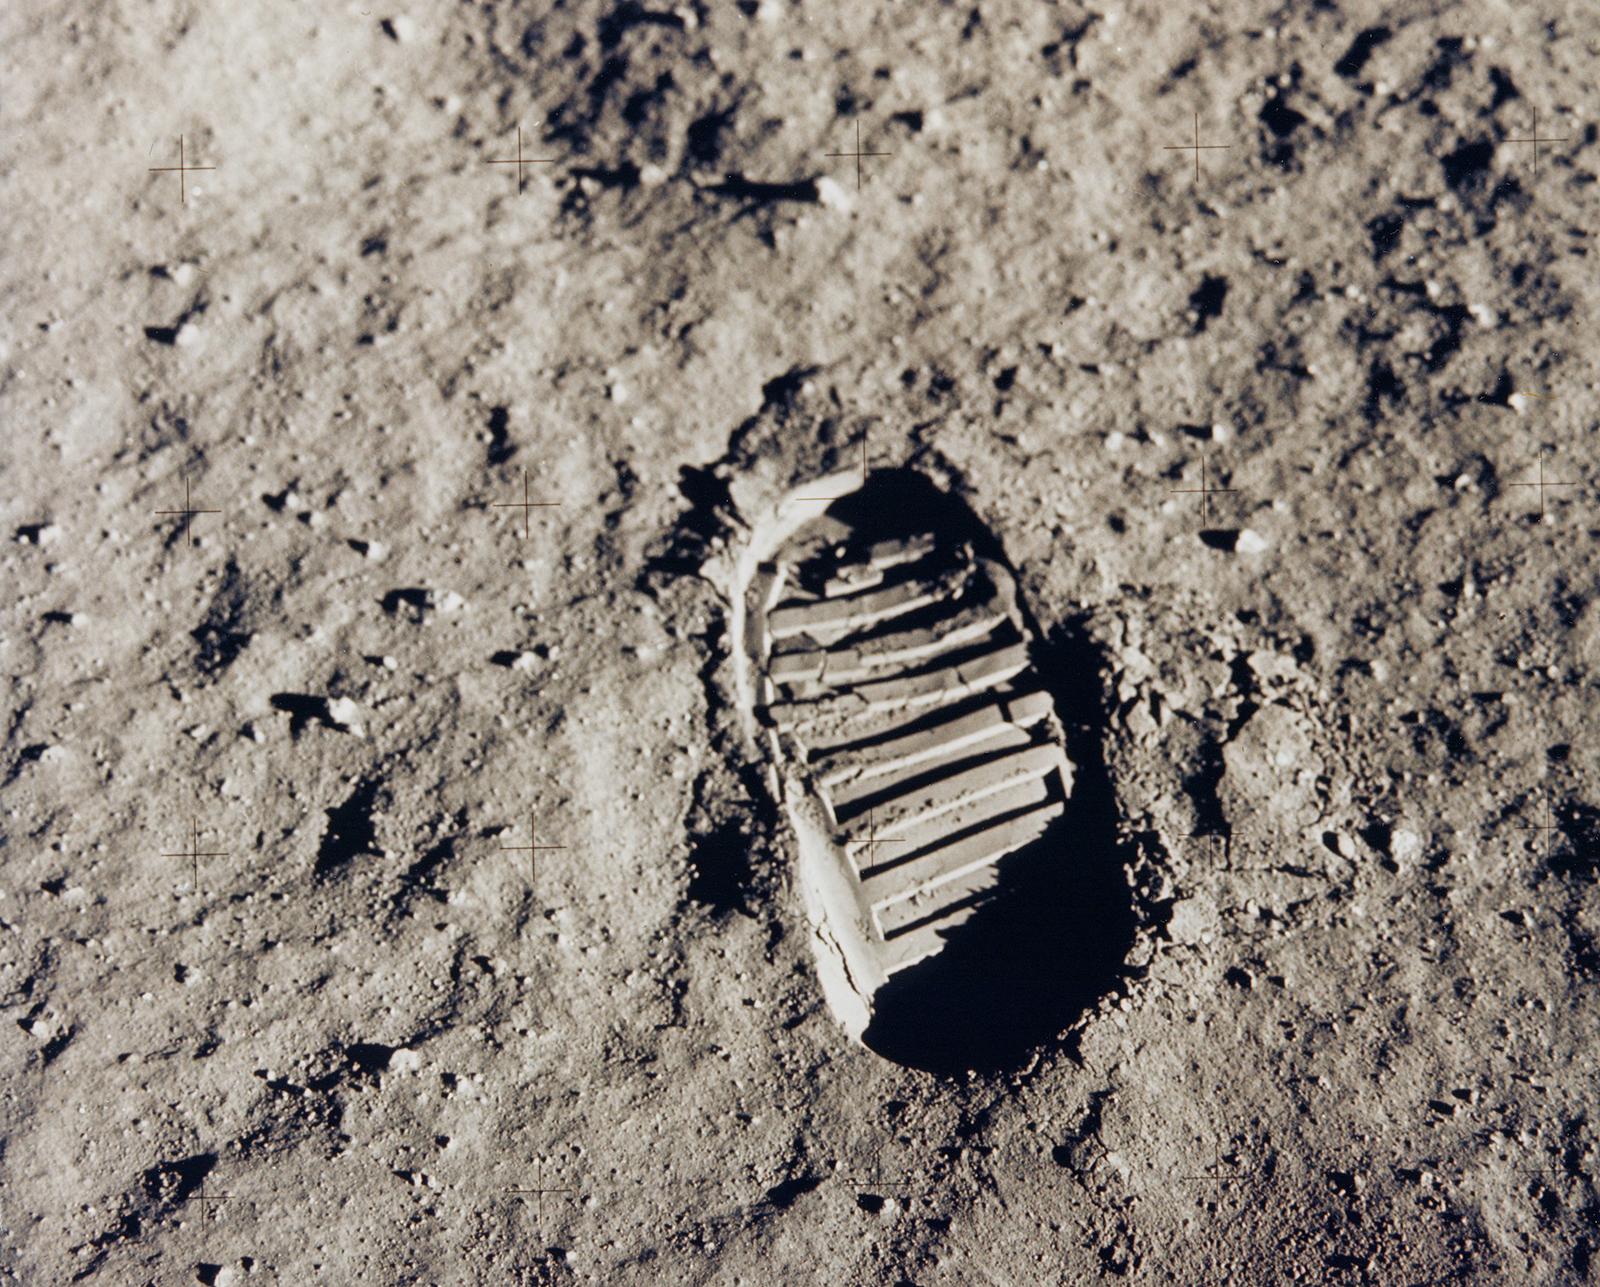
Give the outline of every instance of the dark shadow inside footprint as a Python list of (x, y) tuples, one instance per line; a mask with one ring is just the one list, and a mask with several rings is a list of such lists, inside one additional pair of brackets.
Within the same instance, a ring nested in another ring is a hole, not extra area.
[(943, 952), (894, 976), (876, 995), (873, 1020), (864, 1035), (865, 1044), (888, 1059), (940, 1075), (1003, 1072), (1019, 1066), (1033, 1051), (1056, 1038), (1113, 986), (1133, 937), (1128, 890), (1115, 854), (1105, 840), (1093, 841), (1076, 818), (1081, 803), (1075, 795), (1072, 812), (1034, 846), (1001, 862), (1006, 894), (949, 934)]
[[(1107, 719), (1101, 688), (1102, 658), (1079, 624), (1070, 621), (1045, 640), (1025, 602), (1019, 604), (1031, 627), (1033, 662), (1061, 720), (1076, 775), (1066, 813), (1035, 843), (1000, 861), (999, 896), (945, 936), (940, 953), (893, 976), (877, 993), (864, 1041), (876, 1052), (899, 1063), (941, 1075), (1010, 1071), (1024, 1062), (1035, 1049), (1054, 1040), (1118, 983), (1133, 938), (1134, 920), (1124, 854), (1119, 850), (1116, 806), (1100, 743)], [(910, 513), (945, 534), (969, 542), (980, 555), (1005, 562), (999, 542), (968, 508), (913, 473), (874, 477), (874, 486), (836, 505), (834, 512), (870, 530), (877, 515), (903, 528)]]
[(1067, 812), (1037, 843), (1001, 862), (1005, 895), (951, 933), (941, 954), (892, 978), (875, 998), (874, 1019), (863, 1037), (870, 1048), (895, 1061), (942, 1075), (1012, 1070), (1040, 1046), (1056, 1038), (1116, 984), (1133, 938), (1134, 920), (1123, 855), (1118, 850), (1115, 800), (1098, 738), (1106, 722), (1099, 682), (1100, 656), (1076, 623), (1070, 623), (1034, 650), (1037, 665), (1063, 723), (1077, 776)]
[(751, 656), (764, 669), (771, 695), (761, 712), (793, 774), (789, 813), (799, 841), (799, 883), (817, 934), (819, 980), (837, 1019), (877, 1053), (903, 1065), (946, 1076), (1012, 1071), (1062, 1035), (1118, 983), (1133, 936), (1133, 913), (1101, 742), (1106, 724), (1099, 654), (1078, 623), (1062, 625), (1048, 638), (1022, 599), (999, 540), (968, 506), (916, 471), (882, 470), (791, 533), (751, 582), (746, 601), (763, 623)]

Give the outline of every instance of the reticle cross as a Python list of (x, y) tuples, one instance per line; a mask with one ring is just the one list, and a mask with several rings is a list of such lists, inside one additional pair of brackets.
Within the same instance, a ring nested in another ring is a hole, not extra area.
[(544, 1187), (542, 1183), (542, 1162), (536, 1166), (536, 1186), (531, 1188), (517, 1187), (508, 1187), (505, 1191), (508, 1195), (527, 1196), (536, 1196), (536, 1219), (542, 1230), (543, 1218), (543, 1197), (547, 1194), (569, 1194), (574, 1191), (568, 1187)]
[(527, 846), (501, 844), (502, 851), (519, 852), (528, 852), (530, 856), (530, 890), (536, 881), (536, 861), (538, 852), (565, 849), (565, 845), (547, 845), (538, 843), (535, 829), (534, 812), (530, 810), (529, 818), (530, 842)]
[(863, 157), (880, 157), (892, 155), (892, 152), (870, 151), (863, 151), (861, 147), (861, 128), (859, 118), (856, 122), (856, 150), (852, 152), (829, 152), (824, 155), (831, 157), (854, 157), (858, 191), (862, 185), (862, 167), (861, 162)]
[(1194, 143), (1190, 145), (1165, 145), (1162, 150), (1191, 150), (1194, 154), (1194, 176), (1197, 186), (1200, 178), (1199, 151), (1204, 150), (1227, 150), (1233, 145), (1217, 145), (1203, 144), (1199, 143), (1198, 118), (1198, 111), (1194, 115)]
[(207, 1194), (205, 1190), (204, 1181), (202, 1181), (196, 1194), (191, 1197), (198, 1204), (201, 1212), (200, 1221), (202, 1225), (209, 1219), (214, 1223), (216, 1218), (216, 1207), (234, 1196), (230, 1194)]
[(1206, 857), (1219, 871), (1235, 874), (1253, 872), (1286, 870), (1285, 868), (1270, 866), (1236, 866), (1232, 860), (1249, 838), (1249, 834), (1259, 832), (1264, 841), (1282, 838), (1274, 828), (1256, 828), (1253, 824), (1226, 822), (1226, 830), (1208, 831), (1198, 830), (1184, 833), (1183, 839), (1203, 842)]
[[(1177, 1175), (1178, 1180), (1193, 1183), (1210, 1183), (1220, 1185), (1241, 1182), (1255, 1173), (1250, 1170), (1238, 1170), (1236, 1150), (1224, 1154), (1219, 1143), (1216, 1149), (1213, 1161), (1207, 1163), (1202, 1174)], [(1225, 1161), (1229, 1163), (1231, 1170), (1224, 1170), (1223, 1165)]]
[(178, 172), (180, 177), (180, 201), (182, 205), (186, 205), (186, 176), (188, 172), (208, 171), (217, 170), (217, 166), (190, 166), (186, 165), (185, 142), (184, 136), (180, 134), (180, 164), (175, 167), (148, 167), (148, 172)]
[(486, 159), (485, 164), (496, 164), (516, 166), (515, 172), (519, 194), (525, 191), (526, 166), (538, 164), (554, 163), (555, 158), (526, 158), (523, 153), (523, 144), (521, 127), (517, 126), (517, 156), (513, 159)]
[(867, 839), (863, 842), (858, 842), (866, 854), (866, 862), (859, 870), (874, 869), (878, 865), (877, 850), (878, 846), (896, 843), (905, 843), (905, 838), (880, 838), (876, 831), (874, 810), (868, 810), (868, 830)]
[(1202, 522), (1209, 522), (1211, 516), (1209, 507), (1210, 498), (1214, 495), (1234, 493), (1238, 490), (1230, 487), (1216, 487), (1208, 485), (1207, 476), (1207, 457), (1201, 455), (1201, 480), (1199, 488), (1186, 488), (1168, 489), (1173, 494), (1199, 494), (1202, 499)]
[(523, 474), (523, 499), (519, 502), (495, 503), (490, 507), (495, 508), (522, 509), (524, 515), (524, 540), (528, 539), (530, 529), (529, 522), (531, 508), (560, 506), (561, 502), (557, 501), (542, 501), (534, 502), (529, 499), (529, 488), (528, 471), (524, 467)]
[(1544, 453), (1540, 452), (1538, 464), (1538, 481), (1520, 482), (1511, 482), (1506, 485), (1514, 487), (1530, 487), (1537, 488), (1539, 492), (1540, 510), (1541, 518), (1545, 516), (1545, 491), (1551, 488), (1576, 486), (1576, 483), (1569, 481), (1546, 481), (1544, 475)]
[(199, 894), (199, 860), (203, 858), (228, 856), (228, 851), (199, 851), (198, 846), (198, 825), (196, 819), (191, 819), (191, 845), (189, 851), (163, 852), (160, 856), (167, 858), (181, 857), (190, 859), (193, 866), (193, 891)]
[(1562, 835), (1563, 829), (1559, 824), (1552, 821), (1552, 813), (1548, 790), (1544, 794), (1543, 824), (1517, 826), (1517, 830), (1530, 831), (1542, 834), (1544, 842), (1544, 855), (1547, 863), (1551, 855), (1551, 834)]
[[(191, 517), (202, 514), (216, 514), (222, 511), (215, 509), (197, 509), (192, 506), (191, 485), (186, 474), (185, 479), (185, 507), (180, 510), (158, 510), (153, 512), (158, 515), (181, 516), (182, 520), (182, 530), (188, 531), (192, 529)], [(199, 537), (192, 537), (192, 545), (199, 546)]]
[(1206, 841), (1206, 853), (1214, 865), (1221, 866), (1231, 846), (1232, 836), (1219, 832), (1186, 832), (1186, 839)]
[(902, 1194), (913, 1187), (910, 1179), (903, 1175), (898, 1179), (885, 1179), (880, 1169), (875, 1169), (871, 1172), (862, 1176), (843, 1177), (858, 1198), (867, 1195), (878, 1195), (892, 1191)]
[(1506, 138), (1506, 142), (1512, 144), (1532, 144), (1534, 150), (1533, 178), (1537, 180), (1539, 168), (1539, 144), (1549, 142), (1564, 141), (1570, 137), (1566, 135), (1561, 136), (1543, 137), (1539, 136), (1536, 110), (1533, 114), (1533, 128), (1531, 137), (1523, 138)]
[[(863, 431), (861, 446), (861, 460), (862, 486), (865, 487), (868, 469), (868, 452), (867, 433)], [(801, 501), (830, 503), (842, 499), (843, 495), (837, 496), (809, 496), (795, 498)]]

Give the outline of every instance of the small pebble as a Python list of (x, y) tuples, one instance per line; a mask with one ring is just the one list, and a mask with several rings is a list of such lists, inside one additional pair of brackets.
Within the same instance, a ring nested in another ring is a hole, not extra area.
[(816, 185), (820, 204), (826, 209), (849, 213), (854, 207), (854, 201), (849, 191), (829, 176), (822, 176), (817, 180)]
[(1402, 866), (1414, 865), (1421, 856), (1423, 848), (1422, 838), (1417, 832), (1403, 828), (1397, 828), (1392, 833), (1390, 839), (1390, 853), (1395, 862)]
[(359, 720), (360, 710), (356, 702), (346, 696), (332, 699), (327, 702), (327, 711), (329, 720), (337, 726), (353, 733), (358, 736), (362, 736), (362, 727)]
[(1191, 944), (1196, 943), (1208, 937), (1216, 922), (1216, 909), (1209, 901), (1199, 898), (1188, 898), (1177, 901), (1173, 906), (1167, 930), (1175, 943)]

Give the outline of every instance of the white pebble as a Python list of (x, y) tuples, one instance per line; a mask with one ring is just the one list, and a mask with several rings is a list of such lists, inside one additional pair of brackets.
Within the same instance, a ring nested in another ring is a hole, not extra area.
[(1421, 836), (1416, 832), (1403, 828), (1397, 828), (1392, 833), (1390, 839), (1390, 852), (1395, 862), (1402, 866), (1412, 865), (1418, 860), (1422, 852), (1423, 844)]
[(853, 209), (854, 201), (849, 191), (830, 176), (821, 176), (816, 183), (820, 204), (825, 208), (847, 213)]

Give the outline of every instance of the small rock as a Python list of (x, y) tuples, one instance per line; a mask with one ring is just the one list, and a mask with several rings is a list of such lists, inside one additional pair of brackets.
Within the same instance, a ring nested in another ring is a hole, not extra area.
[(360, 736), (362, 732), (359, 716), (359, 708), (353, 700), (347, 697), (339, 697), (328, 701), (326, 706), (328, 720), (337, 727)]
[(1130, 733), (1141, 742), (1147, 740), (1158, 732), (1160, 727), (1148, 700), (1140, 699), (1135, 702), (1125, 715), (1125, 723)]
[(413, 42), (418, 34), (415, 22), (403, 13), (384, 19), (381, 24), (382, 29), (398, 44), (407, 44)]
[(25, 525), (17, 529), (15, 536), (16, 542), (38, 546), (53, 544), (61, 536), (61, 527), (52, 523)]
[(1264, 537), (1253, 529), (1245, 528), (1240, 531), (1235, 546), (1236, 552), (1244, 554), (1256, 554), (1265, 551), (1268, 547), (1268, 542)]
[(1402, 867), (1413, 865), (1420, 859), (1423, 851), (1423, 839), (1417, 832), (1403, 828), (1397, 828), (1392, 833), (1390, 839), (1390, 854), (1394, 861)]
[(397, 1049), (391, 1056), (388, 1067), (390, 1071), (400, 1073), (415, 1073), (420, 1069), (422, 1062), (420, 1053), (414, 1050), (406, 1048)]
[(1174, 942), (1184, 944), (1195, 944), (1208, 937), (1216, 922), (1216, 909), (1210, 901), (1199, 897), (1178, 900), (1173, 906), (1168, 925), (1169, 934)]
[(819, 202), (824, 208), (848, 214), (854, 207), (854, 201), (848, 190), (829, 176), (821, 176), (816, 183)]

